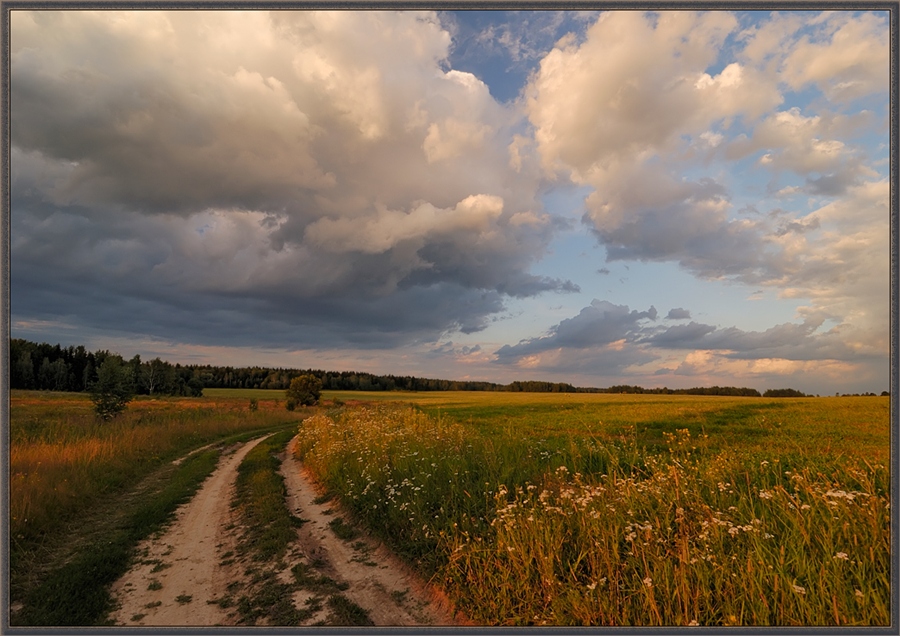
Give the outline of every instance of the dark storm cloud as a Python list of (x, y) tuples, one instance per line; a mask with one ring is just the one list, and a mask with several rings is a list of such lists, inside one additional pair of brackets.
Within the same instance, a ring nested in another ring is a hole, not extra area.
[(562, 222), (543, 212), (533, 167), (522, 157), (513, 169), (509, 153), (515, 119), (473, 75), (446, 70), (450, 38), (432, 13), (266, 12), (22, 12), (13, 17), (11, 50), (12, 104), (11, 222), (12, 314), (18, 319), (64, 317), (71, 323), (208, 343), (308, 346), (390, 346), (412, 339), (436, 340), (443, 332), (482, 330), (509, 298), (579, 290), (573, 282), (531, 274), (528, 270), (541, 256)]

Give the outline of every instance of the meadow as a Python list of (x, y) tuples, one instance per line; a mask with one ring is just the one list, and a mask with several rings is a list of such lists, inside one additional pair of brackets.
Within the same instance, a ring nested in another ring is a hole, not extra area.
[(890, 423), (887, 397), (775, 399), (652, 395), (471, 393), (324, 393), (324, 398), (346, 403), (302, 422), (298, 454), (319, 478), (357, 517), (444, 591), (473, 623), (489, 625), (890, 625)]
[[(88, 536), (90, 528), (80, 528), (122, 509), (123, 504), (111, 506), (151, 474), (170, 465), (172, 460), (212, 442), (242, 439), (255, 433), (293, 427), (300, 418), (271, 401), (259, 400), (254, 411), (244, 396), (184, 398), (137, 397), (122, 415), (107, 423), (97, 419), (88, 394), (13, 390), (10, 395), (9, 450), (9, 529), (11, 597), (14, 601), (30, 594), (60, 562), (92, 551), (97, 537), (90, 537), (76, 547), (72, 533), (83, 530)], [(144, 531), (139, 528), (129, 531), (130, 542)], [(135, 502), (135, 514), (139, 513), (140, 502)], [(213, 461), (204, 470), (215, 467)], [(78, 520), (92, 520), (82, 525)]]
[[(174, 467), (172, 460), (210, 443), (244, 439), (264, 431), (300, 430), (300, 458), (353, 515), (449, 597), (474, 624), (492, 625), (889, 625), (891, 616), (890, 509), (890, 422), (888, 397), (862, 397), (778, 399), (694, 396), (453, 392), (325, 392), (319, 409), (288, 413), (283, 391), (207, 389), (203, 398), (137, 398), (123, 415), (105, 424), (96, 419), (88, 395), (13, 390), (10, 397), (9, 504), (11, 599), (26, 599), (26, 611), (15, 624), (64, 624), (83, 613), (83, 625), (102, 615), (108, 599), (98, 583), (115, 580), (127, 563), (129, 546), (163, 522), (215, 466), (216, 448)], [(123, 520), (99, 533), (92, 527), (121, 512)], [(159, 481), (146, 492), (137, 492), (150, 476)]]

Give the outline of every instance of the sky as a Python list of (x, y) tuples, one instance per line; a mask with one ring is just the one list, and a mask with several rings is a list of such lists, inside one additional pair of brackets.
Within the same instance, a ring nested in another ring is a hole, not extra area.
[(591, 386), (794, 388), (811, 394), (889, 389), (889, 103), (889, 20), (887, 12), (662, 12), (102, 11), (12, 11), (10, 32), (10, 336), (192, 364), (310, 368), (485, 381), (544, 380)]

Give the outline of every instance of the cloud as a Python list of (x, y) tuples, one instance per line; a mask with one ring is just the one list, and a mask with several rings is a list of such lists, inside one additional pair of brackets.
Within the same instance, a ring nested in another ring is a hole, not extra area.
[(671, 308), (666, 317), (666, 319), (671, 320), (676, 320), (689, 319), (691, 316), (689, 311), (682, 308)]
[[(800, 313), (832, 315), (851, 350), (871, 352), (886, 344), (888, 311), (886, 306), (888, 183), (874, 167), (870, 135), (882, 132), (888, 85), (885, 69), (887, 24), (883, 14), (772, 15), (746, 28), (730, 13), (667, 13), (613, 12), (602, 15), (580, 41), (562, 39), (542, 61), (529, 86), (527, 108), (545, 171), (594, 188), (586, 199), (583, 221), (606, 251), (607, 260), (674, 262), (696, 277), (775, 289), (781, 298), (807, 298)], [(806, 209), (775, 216), (761, 214), (774, 198), (794, 196), (810, 194)], [(820, 52), (836, 64), (803, 69), (801, 60), (811, 61), (810, 52)], [(825, 98), (795, 106), (798, 92), (814, 86)], [(872, 61), (874, 70), (861, 71), (859, 84), (843, 86), (861, 61)], [(850, 111), (848, 100), (866, 97), (870, 101)], [(834, 345), (828, 355), (851, 355)], [(847, 61), (836, 61), (842, 49), (847, 52)], [(765, 191), (755, 183), (768, 178)]]
[(562, 223), (543, 210), (532, 161), (524, 149), (514, 169), (508, 151), (520, 132), (516, 111), (498, 103), (475, 75), (446, 68), (451, 36), (430, 12), (100, 12), (16, 12), (12, 19), (11, 256), (15, 272), (13, 312), (19, 315), (65, 313), (74, 321), (108, 323), (92, 304), (75, 302), (74, 290), (119, 306), (106, 312), (120, 320), (140, 310), (134, 328), (153, 335), (172, 329), (206, 338), (209, 327), (191, 322), (177, 307), (206, 313), (222, 333), (235, 333), (259, 322), (265, 330), (248, 329), (242, 340), (331, 345), (341, 342), (395, 344), (406, 329), (410, 338), (436, 338), (445, 331), (480, 331), (508, 298), (579, 289), (573, 282), (529, 273)]
[(588, 349), (634, 339), (640, 333), (642, 321), (657, 319), (657, 310), (652, 306), (646, 311), (631, 310), (625, 305), (616, 305), (604, 300), (595, 300), (576, 316), (562, 321), (550, 329), (548, 335), (523, 341), (515, 345), (505, 345), (496, 351), (498, 362), (508, 363), (520, 360), (525, 357), (557, 349)]
[(815, 85), (828, 99), (844, 102), (885, 90), (889, 77), (889, 51), (888, 40), (883, 36), (887, 17), (869, 13), (856, 16), (843, 12), (835, 12), (814, 29), (812, 34), (803, 34), (793, 45), (789, 54), (784, 59), (781, 76), (794, 90), (800, 90), (809, 85)]
[[(833, 317), (810, 312), (799, 322), (783, 323), (761, 331), (744, 330), (734, 326), (722, 327), (696, 322), (667, 326), (655, 324), (658, 314), (653, 306), (644, 312), (596, 299), (575, 316), (564, 320), (548, 330), (547, 335), (504, 346), (494, 352), (494, 362), (524, 372), (560, 377), (586, 376), (605, 380), (608, 384), (635, 383), (657, 387), (660, 377), (669, 375), (693, 378), (694, 384), (676, 383), (685, 386), (723, 384), (722, 377), (740, 385), (779, 387), (793, 374), (804, 373), (803, 387), (809, 390), (818, 384), (830, 386), (847, 380), (839, 375), (853, 369), (865, 383), (875, 380), (872, 364), (884, 359), (880, 352), (847, 341), (847, 328)], [(667, 319), (689, 319), (690, 310), (678, 308), (670, 311)], [(833, 325), (826, 329), (826, 320)]]

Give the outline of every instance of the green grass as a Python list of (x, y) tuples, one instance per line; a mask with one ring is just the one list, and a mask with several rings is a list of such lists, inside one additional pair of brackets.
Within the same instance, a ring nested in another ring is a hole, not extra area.
[(365, 609), (340, 594), (333, 594), (328, 598), (327, 603), (331, 610), (331, 614), (328, 621), (330, 625), (341, 626), (370, 626), (374, 624)]
[(343, 518), (339, 517), (330, 521), (328, 525), (336, 536), (342, 540), (347, 541), (351, 541), (359, 536), (358, 530), (352, 526), (344, 522)]
[(292, 430), (277, 433), (257, 444), (246, 456), (239, 466), (234, 503), (239, 509), (247, 529), (241, 541), (240, 551), (252, 554), (253, 560), (268, 561), (282, 559), (289, 545), (296, 539), (297, 520), (287, 508), (285, 502), (286, 490), (283, 478), (279, 473), (280, 461), (274, 454), (281, 452), (295, 434)]
[[(10, 396), (10, 523), (10, 603), (24, 602), (24, 614), (11, 616), (12, 622), (28, 621), (32, 624), (81, 624), (96, 618), (99, 601), (81, 604), (78, 600), (86, 591), (76, 590), (75, 602), (61, 601), (59, 611), (30, 607), (49, 589), (77, 588), (81, 583), (66, 583), (64, 579), (85, 582), (70, 568), (60, 574), (62, 563), (97, 569), (99, 581), (113, 566), (92, 565), (99, 558), (117, 566), (134, 542), (134, 532), (121, 533), (124, 526), (158, 525), (160, 509), (168, 510), (171, 502), (166, 499), (166, 482), (174, 476), (176, 488), (185, 467), (196, 467), (196, 454), (184, 465), (175, 467), (170, 461), (211, 442), (236, 442), (296, 424), (299, 417), (271, 409), (250, 413), (244, 400), (197, 398), (137, 399), (122, 416), (107, 423), (97, 421), (87, 395), (13, 390)], [(103, 592), (93, 583), (85, 588), (102, 600)]]
[(238, 552), (249, 556), (260, 565), (252, 567), (253, 577), (248, 587), (236, 603), (236, 610), (241, 624), (291, 626), (301, 625), (312, 617), (320, 608), (313, 603), (302, 609), (295, 608), (292, 598), (293, 592), (300, 587), (321, 587), (325, 582), (313, 578), (302, 564), (293, 567), (294, 581), (286, 583), (279, 580), (278, 571), (284, 568), (283, 559), (291, 545), (297, 539), (296, 528), (304, 522), (290, 513), (285, 500), (286, 490), (283, 478), (279, 472), (280, 462), (277, 456), (296, 433), (291, 430), (278, 433), (262, 441), (248, 453), (238, 468), (234, 504), (246, 529), (239, 541)]
[(16, 615), (15, 624), (31, 626), (67, 626), (103, 624), (106, 616), (113, 606), (108, 587), (126, 572), (136, 544), (163, 526), (178, 506), (192, 495), (216, 466), (219, 454), (216, 449), (193, 455), (182, 463), (162, 490), (137, 506), (127, 517), (124, 523), (98, 536), (69, 562), (52, 570), (24, 599), (24, 609)]
[(225, 437), (251, 431), (269, 430), (298, 421), (299, 417), (283, 411), (261, 409), (251, 414), (244, 400), (200, 398), (137, 399), (122, 416), (104, 424), (94, 416), (88, 395), (73, 393), (48, 393), (32, 391), (12, 391), (10, 401), (10, 455), (9, 476), (10, 550), (14, 568), (17, 556), (46, 543), (63, 525), (103, 499), (125, 491), (161, 465), (193, 449)]
[(885, 398), (760, 399), (683, 396), (572, 396), (548, 394), (421, 395), (422, 411), (382, 400), (379, 406), (347, 408), (307, 419), (300, 428), (299, 455), (358, 518), (443, 589), (477, 623), (497, 625), (689, 625), (885, 625), (890, 623), (889, 425), (888, 402)]
[(206, 388), (203, 395), (208, 398), (217, 399), (225, 398), (230, 399), (241, 399), (245, 400), (254, 399), (268, 401), (281, 401), (282, 405), (286, 399), (286, 395), (285, 390), (265, 389), (248, 389), (242, 388), (236, 389), (226, 388), (222, 389), (212, 388)]

